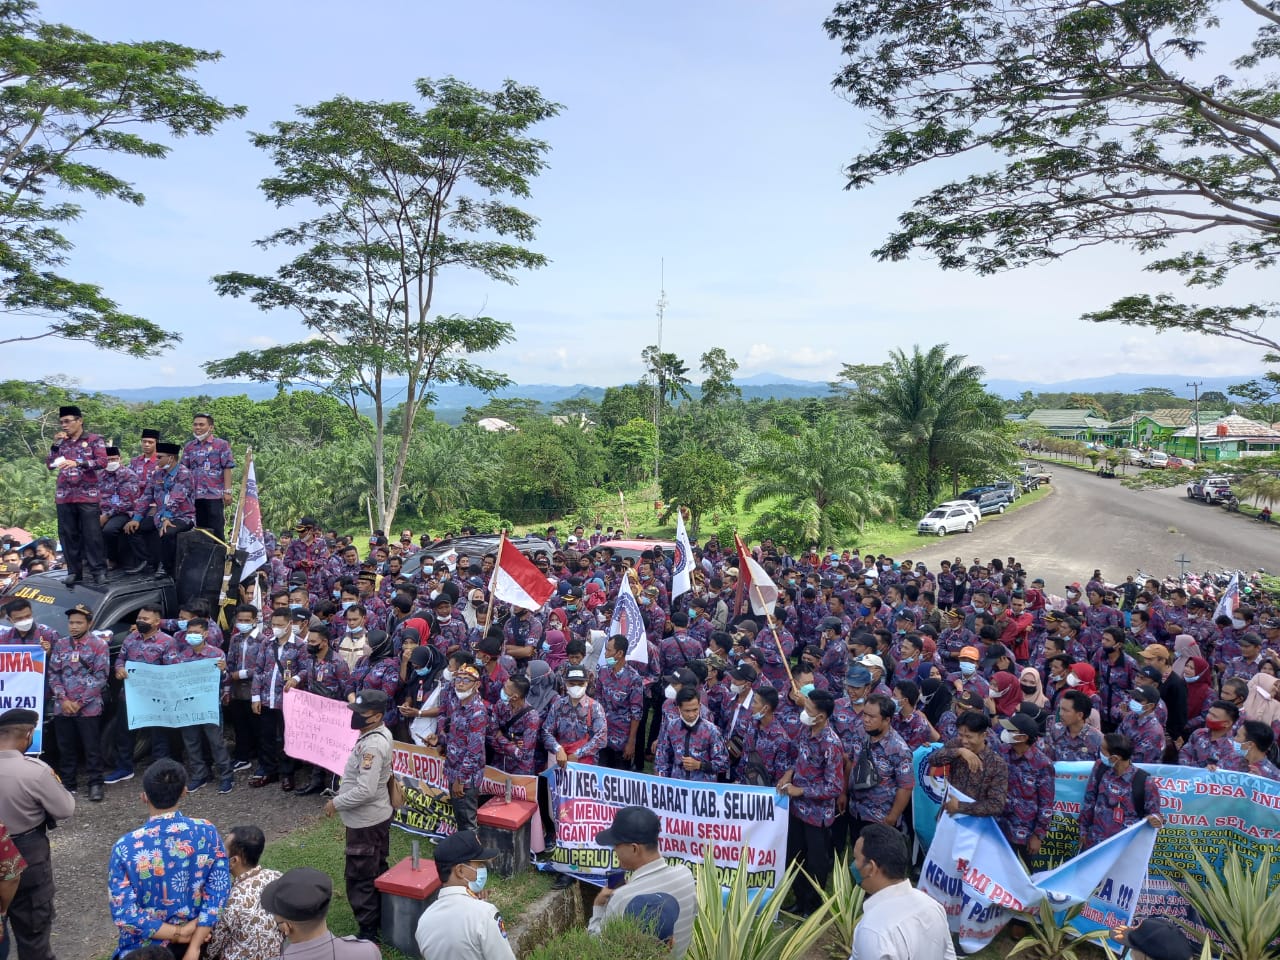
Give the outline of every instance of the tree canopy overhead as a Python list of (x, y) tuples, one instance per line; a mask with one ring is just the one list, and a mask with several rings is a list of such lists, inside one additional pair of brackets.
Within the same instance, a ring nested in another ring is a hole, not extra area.
[(228, 106), (210, 95), (190, 76), (203, 64), (221, 60), (221, 54), (163, 41), (126, 42), (102, 41), (69, 26), (39, 21), (34, 0), (0, 0), (0, 312), (12, 316), (0, 345), (51, 339), (85, 341), (106, 349), (142, 357), (181, 338), (150, 320), (125, 313), (96, 285), (71, 279), (63, 273), (73, 246), (61, 230), (81, 217), (82, 207), (69, 198), (84, 193), (141, 205), (145, 198), (140, 190), (104, 165), (113, 155), (161, 159), (171, 148), (153, 137), (211, 133), (224, 119), (244, 115), (244, 106)]
[[(1280, 83), (1273, 68), (1280, 57), (1280, 5), (1252, 0), (1039, 0), (855, 0), (838, 4), (824, 25), (848, 59), (833, 86), (874, 116), (874, 143), (847, 167), (848, 187), (863, 188), (886, 176), (952, 160), (964, 174), (917, 199), (875, 256), (896, 261), (922, 250), (946, 269), (968, 269), (984, 274), (1058, 258), (1072, 251), (1101, 244), (1121, 243), (1149, 256), (1147, 270), (1178, 276), (1190, 286), (1216, 286), (1241, 267), (1271, 268), (1280, 254)], [(1088, 319), (1215, 334), (1280, 352), (1280, 342), (1257, 332), (1258, 322), (1273, 314), (1265, 305), (1219, 307), (1182, 304), (1170, 297), (1136, 294), (1089, 315)], [(1243, 49), (1226, 51), (1220, 16), (1252, 21), (1253, 41)], [(1206, 65), (1235, 56), (1230, 77)]]
[[(242, 353), (204, 366), (212, 377), (309, 384), (339, 397), (354, 411), (372, 407), (371, 436), (376, 474), (374, 500), (380, 527), (392, 525), (400, 498), (410, 443), (419, 410), (433, 402), (432, 385), (443, 382), (469, 384), (490, 391), (506, 385), (509, 378), (473, 363), (472, 355), (491, 351), (514, 338), (511, 325), (493, 318), (436, 313), (441, 280), (452, 269), (477, 271), (494, 281), (515, 283), (518, 270), (543, 267), (546, 257), (524, 246), (533, 240), (538, 219), (508, 201), (529, 197), (531, 181), (544, 169), (548, 144), (529, 135), (529, 130), (561, 109), (533, 88), (509, 81), (496, 91), (483, 91), (455, 79), (416, 81), (416, 92), (424, 103), (356, 101), (342, 96), (298, 110), (298, 119), (274, 123), (272, 132), (254, 135), (254, 144), (269, 153), (278, 171), (260, 184), (267, 199), (280, 207), (298, 204), (310, 217), (258, 241), (260, 246), (298, 248), (300, 252), (269, 277), (230, 271), (213, 278), (219, 294), (247, 298), (264, 311), (285, 310), (302, 321), (310, 336), (295, 343)], [(401, 405), (396, 454), (388, 477), (383, 463), (389, 411)]]

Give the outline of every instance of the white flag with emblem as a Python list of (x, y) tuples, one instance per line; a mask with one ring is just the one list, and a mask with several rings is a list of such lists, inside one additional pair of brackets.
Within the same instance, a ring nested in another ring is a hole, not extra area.
[(692, 589), (691, 578), (692, 562), (692, 551), (685, 527), (681, 510), (677, 507), (676, 514), (676, 540), (672, 566), (672, 587), (671, 596), (673, 600)]

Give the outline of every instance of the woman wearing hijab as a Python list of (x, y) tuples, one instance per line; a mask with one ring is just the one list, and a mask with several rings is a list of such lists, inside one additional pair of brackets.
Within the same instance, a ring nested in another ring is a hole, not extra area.
[(949, 742), (956, 734), (956, 715), (952, 709), (952, 692), (943, 679), (935, 678), (926, 678), (921, 681), (921, 693), (920, 708), (942, 742)]
[[(1174, 652), (1175, 658), (1173, 666), (1173, 671), (1185, 676), (1187, 672), (1185, 668), (1191, 657), (1199, 657), (1203, 659), (1203, 654), (1195, 638), (1188, 634), (1178, 634), (1174, 640)], [(1195, 716), (1190, 712), (1188, 716)]]
[(468, 633), (479, 626), (486, 618), (487, 606), (484, 589), (474, 588), (468, 592), (467, 601), (464, 605), (461, 613), (462, 619), (466, 626)]
[(1038, 670), (1033, 667), (1025, 667), (1019, 675), (1019, 683), (1023, 696), (1024, 702), (1029, 702), (1042, 709), (1047, 708), (1048, 700), (1044, 693), (1041, 678)]
[(525, 700), (526, 704), (543, 715), (558, 695), (555, 683), (555, 676), (550, 666), (544, 660), (530, 660), (528, 664), (527, 673), (530, 683), (530, 688)]
[(1094, 667), (1089, 663), (1078, 662), (1070, 666), (1067, 681), (1067, 688), (1079, 690), (1089, 696), (1093, 707), (1087, 720), (1088, 725), (1100, 731), (1102, 711), (1101, 699), (1096, 686), (1096, 672)]
[(557, 670), (566, 660), (566, 649), (569, 637), (565, 627), (565, 613), (559, 608), (555, 608), (548, 614), (541, 646), (541, 656), (553, 670)]
[(350, 678), (351, 684), (347, 699), (349, 703), (354, 701), (357, 695), (366, 689), (382, 690), (388, 696), (388, 706), (385, 713), (384, 722), (389, 729), (394, 729), (399, 718), (398, 699), (402, 682), (402, 659), (396, 657), (391, 639), (384, 630), (368, 630), (366, 641), (366, 654), (358, 660)]
[(1023, 693), (1017, 678), (1011, 673), (1001, 670), (992, 677), (989, 694), (986, 703), (988, 711), (993, 717), (1008, 718), (1016, 713), (1023, 699)]
[(1207, 661), (1201, 656), (1195, 655), (1189, 657), (1182, 670), (1187, 689), (1188, 740), (1192, 732), (1204, 726), (1208, 711), (1215, 699), (1212, 687), (1213, 675)]

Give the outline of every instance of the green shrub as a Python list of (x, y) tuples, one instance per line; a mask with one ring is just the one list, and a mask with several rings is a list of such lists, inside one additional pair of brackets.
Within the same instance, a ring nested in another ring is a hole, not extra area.
[(617, 916), (606, 923), (600, 936), (594, 936), (584, 929), (576, 928), (557, 936), (529, 954), (526, 960), (658, 960), (669, 957), (669, 950), (635, 919)]

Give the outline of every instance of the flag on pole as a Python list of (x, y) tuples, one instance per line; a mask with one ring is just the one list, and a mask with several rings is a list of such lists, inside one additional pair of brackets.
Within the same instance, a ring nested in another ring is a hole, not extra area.
[[(641, 611), (627, 576), (623, 576), (620, 583), (609, 628), (608, 637), (620, 635), (626, 636), (628, 641), (627, 661), (645, 664), (649, 663), (646, 633)], [(599, 662), (603, 668), (607, 649), (607, 643), (601, 647)]]
[(1234, 614), (1239, 602), (1239, 574), (1237, 571), (1232, 577), (1230, 582), (1224, 591), (1217, 605), (1214, 615), (1215, 621), (1219, 615), (1234, 619)]
[(246, 557), (241, 572), (241, 581), (246, 580), (268, 561), (261, 514), (258, 488), (254, 461), (251, 457), (246, 465), (247, 474), (241, 511), (242, 518), (236, 540), (237, 548), (246, 552)]
[(672, 585), (671, 598), (674, 599), (691, 590), (692, 550), (684, 524), (681, 510), (677, 506), (676, 513), (676, 536), (672, 567)]
[(779, 590), (761, 566), (750, 554), (740, 536), (735, 533), (735, 538), (739, 559), (739, 581), (754, 613), (759, 616), (772, 615), (778, 599)]
[(510, 545), (504, 532), (499, 543), (497, 563), (494, 568), (490, 586), (493, 598), (530, 610), (536, 610), (542, 607), (555, 591), (554, 587), (519, 550)]

